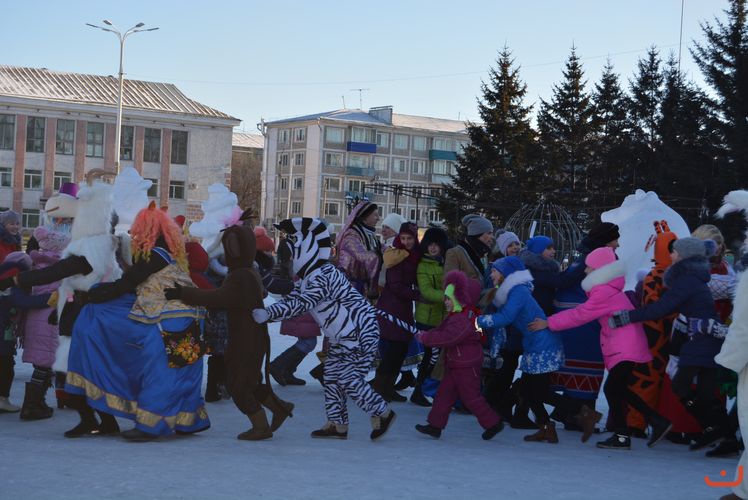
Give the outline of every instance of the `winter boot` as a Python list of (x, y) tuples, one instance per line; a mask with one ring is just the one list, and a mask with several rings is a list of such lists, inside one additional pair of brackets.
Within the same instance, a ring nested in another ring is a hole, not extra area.
[(553, 444), (558, 443), (558, 438), (555, 427), (555, 422), (550, 421), (546, 423), (541, 425), (538, 432), (524, 437), (524, 441), (531, 442), (541, 442), (546, 441)]
[(596, 446), (601, 449), (624, 450), (631, 450), (631, 442), (630, 437), (620, 434), (616, 434), (614, 433), (611, 437), (604, 441), (598, 442)]
[(294, 375), (297, 368), (306, 356), (307, 354), (297, 348), (293, 347), (289, 349), (290, 352), (285, 374), (286, 383), (289, 385), (301, 386), (306, 385), (306, 381), (297, 377)]
[(657, 414), (650, 419), (651, 431), (647, 445), (649, 448), (653, 447), (669, 433), (672, 427), (672, 423), (669, 420)]
[(415, 377), (412, 371), (408, 370), (410, 371), (401, 372), (399, 381), (395, 384), (394, 389), (397, 391), (401, 391), (406, 389), (415, 385)]
[(314, 368), (309, 372), (312, 377), (319, 381), (323, 388), (325, 384), (324, 379), (324, 365), (325, 364), (321, 363)]
[(515, 408), (515, 412), (511, 420), (511, 427), (514, 429), (521, 429), (530, 430), (539, 428), (538, 424), (532, 421), (529, 416), (529, 409), (520, 402)]
[(288, 360), (288, 354), (292, 347), (282, 353), (278, 356), (270, 363), (269, 368), (269, 372), (272, 378), (281, 386), (287, 386), (286, 375), (287, 368), (286, 364)]
[(706, 452), (706, 457), (715, 458), (726, 458), (739, 456), (743, 448), (740, 441), (733, 436), (724, 440), (711, 450)]
[(20, 416), (20, 420), (30, 421), (47, 419), (52, 417), (54, 412), (53, 409), (46, 405), (45, 398), (46, 390), (46, 386), (31, 382), (27, 382), (25, 386), (25, 395), (23, 404), (21, 409)]
[(282, 386), (291, 385), (306, 385), (305, 381), (294, 376), (294, 373), (297, 367), (306, 356), (307, 354), (292, 346), (273, 360), (270, 365), (270, 374), (277, 383)]
[(500, 421), (499, 423), (485, 430), (482, 434), (482, 440), (490, 440), (503, 430), (504, 426), (504, 423)]
[(219, 388), (219, 378), (220, 380), (219, 372), (221, 367), (218, 365), (221, 363), (215, 355), (211, 355), (208, 359), (208, 369), (205, 396), (204, 398), (206, 402), (216, 402), (221, 400), (221, 394)]
[(119, 435), (126, 440), (130, 442), (148, 442), (156, 440), (159, 438), (159, 435), (145, 432), (135, 428), (122, 432)]
[(410, 397), (410, 401), (415, 404), (422, 407), (432, 407), (432, 402), (428, 400), (426, 396), (423, 394), (421, 385), (417, 385), (414, 390)]
[(11, 404), (8, 397), (0, 397), (0, 413), (16, 413), (20, 411), (20, 407), (15, 405)]
[(347, 439), (348, 429), (348, 424), (338, 424), (328, 421), (321, 429), (313, 431), (311, 434), (311, 438), (336, 439), (340, 439), (344, 440)]
[(273, 435), (268, 423), (266, 414), (264, 410), (260, 408), (260, 410), (250, 415), (249, 418), (252, 424), (252, 428), (247, 431), (240, 433), (236, 439), (243, 440), (255, 441), (269, 439), (273, 437)]
[(416, 424), (415, 429), (420, 433), (428, 435), (436, 439), (440, 438), (442, 430), (429, 424), (421, 425), (423, 424)]
[(273, 432), (277, 431), (286, 419), (293, 416), (292, 412), (295, 406), (293, 403), (282, 400), (274, 394), (270, 394), (262, 403), (273, 414), (271, 422), (270, 429)]
[(391, 410), (388, 410), (381, 415), (371, 417), (372, 429), (373, 429), (370, 435), (371, 440), (376, 440), (382, 437), (387, 431), (396, 418), (395, 412)]
[(703, 432), (695, 438), (689, 447), (690, 451), (696, 451), (707, 447), (713, 444), (721, 442), (724, 438), (724, 432), (720, 427), (714, 426), (709, 426), (704, 428)]
[(101, 435), (106, 436), (115, 436), (120, 434), (120, 429), (118, 424), (114, 416), (100, 411), (95, 412), (98, 414), (101, 422), (99, 427)]
[(64, 433), (65, 438), (76, 438), (94, 436), (100, 435), (100, 428), (94, 413), (93, 409), (88, 406), (83, 396), (73, 395), (68, 394), (72, 407), (78, 411), (80, 418), (79, 424)]
[(582, 436), (581, 440), (583, 443), (587, 442), (594, 432), (595, 426), (602, 418), (602, 414), (589, 408), (587, 405), (582, 405), (580, 410), (575, 419), (576, 419), (577, 423), (582, 430)]

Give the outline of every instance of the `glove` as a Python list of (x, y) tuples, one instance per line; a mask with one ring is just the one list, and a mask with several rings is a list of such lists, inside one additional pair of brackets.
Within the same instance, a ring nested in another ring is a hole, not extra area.
[(175, 283), (173, 288), (168, 288), (164, 289), (164, 295), (166, 299), (170, 301), (173, 300), (180, 300), (182, 295), (182, 287), (179, 283)]
[(0, 280), (0, 291), (3, 291), (14, 286), (15, 286), (15, 282), (13, 278), (14, 277), (11, 277)]
[(629, 311), (624, 310), (615, 313), (609, 318), (608, 323), (611, 328), (619, 328), (630, 324)]
[(52, 309), (48, 317), (48, 324), (57, 326), (59, 323), (57, 311), (57, 309)]
[(267, 322), (269, 318), (269, 316), (268, 312), (264, 309), (254, 309), (252, 312), (252, 316), (255, 322), (259, 324), (262, 324)]

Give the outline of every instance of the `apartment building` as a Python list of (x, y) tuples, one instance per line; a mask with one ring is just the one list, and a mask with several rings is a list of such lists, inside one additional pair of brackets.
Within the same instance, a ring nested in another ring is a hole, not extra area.
[[(0, 209), (11, 208), (23, 214), (24, 227), (36, 227), (44, 201), (65, 182), (81, 182), (86, 172), (95, 168), (113, 169), (118, 85), (117, 77), (51, 71), (46, 69), (5, 66), (0, 65)], [(168, 205), (171, 215), (183, 214), (192, 219), (200, 216), (200, 202), (207, 198), (207, 186), (216, 182), (229, 183), (232, 151), (232, 128), (240, 123), (238, 119), (188, 98), (174, 84), (125, 80), (120, 153), (121, 167), (132, 166), (154, 183), (148, 194), (162, 205)]]
[(350, 208), (357, 200), (366, 198), (378, 204), (382, 215), (397, 212), (422, 226), (441, 220), (435, 201), (445, 183), (449, 183), (456, 164), (457, 156), (469, 139), (463, 121), (398, 114), (389, 106), (362, 110), (345, 109), (264, 123), (265, 153), (263, 172), (262, 220), (267, 224), (289, 216), (320, 216), (339, 228)]

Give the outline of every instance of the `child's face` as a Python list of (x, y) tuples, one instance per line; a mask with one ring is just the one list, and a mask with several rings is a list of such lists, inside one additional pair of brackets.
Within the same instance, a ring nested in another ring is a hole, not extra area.
[(546, 259), (550, 260), (554, 259), (556, 252), (555, 248), (551, 246), (550, 246), (544, 250), (542, 254), (542, 256)]
[(429, 244), (428, 248), (428, 252), (430, 256), (435, 257), (440, 255), (441, 254), (441, 250), (440, 246), (436, 243), (433, 242)]
[(491, 278), (494, 285), (494, 286), (498, 286), (499, 285), (503, 282), (504, 278), (502, 274), (497, 270), (493, 267), (491, 270)]
[(453, 312), (453, 303), (450, 298), (445, 296), (444, 301), (445, 308), (447, 312)]
[(404, 233), (399, 236), (401, 242), (405, 249), (409, 250), (409, 251), (413, 249), (415, 245), (415, 239), (412, 235)]
[(506, 247), (506, 251), (505, 256), (517, 256), (519, 253), (521, 248), (519, 243), (517, 242), (512, 242), (511, 244)]
[(7, 222), (9, 223), (4, 224), (6, 230), (12, 235), (16, 235), (19, 233), (21, 225), (17, 222)]

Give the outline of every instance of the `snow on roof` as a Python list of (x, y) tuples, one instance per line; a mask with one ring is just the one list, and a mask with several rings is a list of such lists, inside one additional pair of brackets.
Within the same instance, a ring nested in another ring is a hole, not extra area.
[(433, 131), (456, 133), (466, 133), (466, 126), (464, 121), (436, 118), (399, 114), (393, 113), (393, 125), (397, 127), (405, 127)]
[[(118, 77), (106, 76), (53, 71), (43, 68), (31, 68), (0, 65), (0, 95), (63, 102), (116, 106), (118, 95)], [(188, 98), (173, 84), (125, 79), (124, 83), (123, 106), (127, 108), (197, 116), (238, 121), (238, 119)]]
[(262, 135), (245, 133), (241, 132), (234, 132), (232, 139), (232, 146), (235, 147), (249, 148), (262, 149), (264, 148), (264, 138)]

